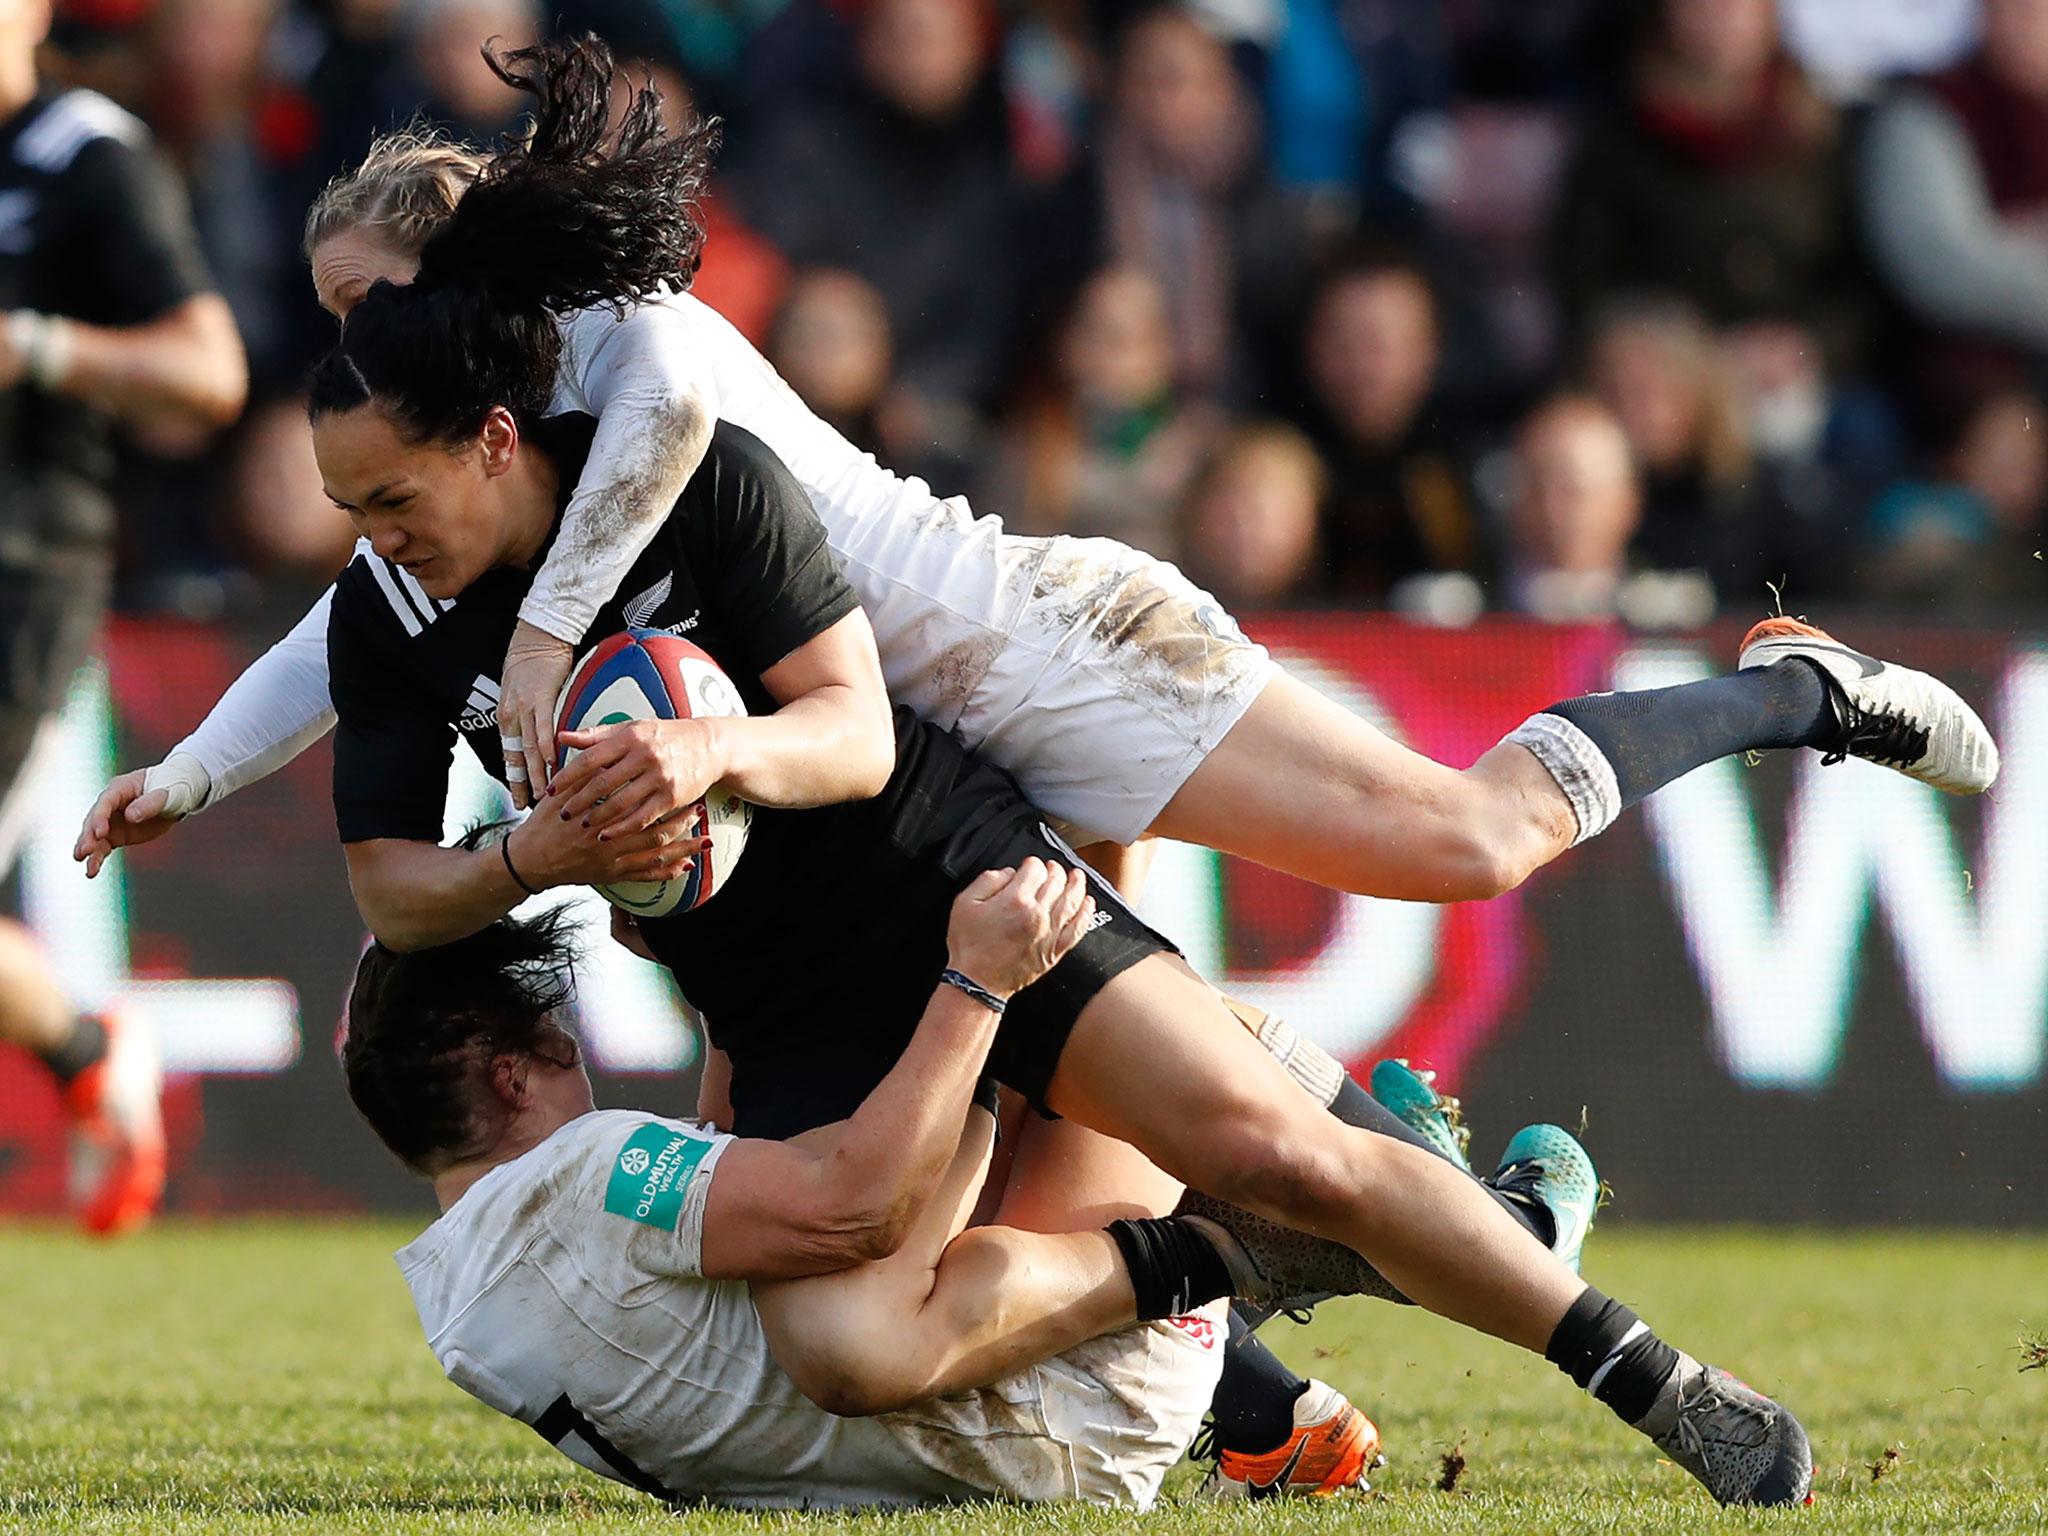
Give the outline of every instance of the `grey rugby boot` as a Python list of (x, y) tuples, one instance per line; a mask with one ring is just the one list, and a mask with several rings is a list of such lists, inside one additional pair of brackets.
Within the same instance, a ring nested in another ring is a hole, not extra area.
[(1303, 1310), (1336, 1295), (1366, 1295), (1396, 1301), (1406, 1301), (1363, 1257), (1347, 1246), (1292, 1229), (1193, 1190), (1187, 1190), (1174, 1214), (1191, 1220), (1214, 1241), (1231, 1273), (1235, 1296), (1273, 1310)]
[(1649, 1414), (1636, 1424), (1673, 1461), (1697, 1478), (1722, 1505), (1778, 1506), (1810, 1502), (1814, 1465), (1807, 1431), (1789, 1411), (1716, 1367), (1705, 1366), (1679, 1351), (1679, 1363)]

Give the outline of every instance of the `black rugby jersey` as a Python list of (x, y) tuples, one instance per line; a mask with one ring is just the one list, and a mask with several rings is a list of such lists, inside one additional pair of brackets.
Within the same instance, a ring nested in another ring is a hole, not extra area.
[[(952, 736), (898, 709), (896, 769), (876, 799), (803, 810), (757, 809), (744, 858), (730, 880), (699, 910), (641, 921), (644, 935), (737, 1063), (772, 1035), (779, 1051), (810, 1032), (824, 1038), (856, 1028), (855, 1014), (907, 1033), (943, 965), (948, 903), (1018, 816), (1035, 817), (1005, 774), (972, 758)], [(439, 842), (452, 752), (459, 734), (493, 776), (503, 777), (495, 705), (501, 665), (531, 574), (498, 568), (450, 601), (435, 602), (397, 565), (361, 554), (338, 579), (328, 637), (336, 713), (334, 797), (342, 842), (390, 837)], [(803, 490), (772, 452), (745, 430), (721, 421), (708, 452), (657, 537), (598, 613), (588, 645), (628, 626), (672, 629), (704, 648), (730, 675), (755, 713), (775, 708), (759, 675), (858, 607)], [(590, 436), (590, 418), (570, 415), (546, 422), (541, 439), (560, 459), (563, 493), (575, 483)]]
[[(142, 123), (94, 91), (46, 89), (0, 126), (0, 312), (27, 308), (107, 327), (145, 324), (212, 287), (178, 180), (156, 155)], [(109, 544), (113, 529), (112, 507), (105, 490), (114, 468), (109, 422), (94, 408), (26, 381), (0, 393), (0, 564), (29, 565), (49, 551)]]

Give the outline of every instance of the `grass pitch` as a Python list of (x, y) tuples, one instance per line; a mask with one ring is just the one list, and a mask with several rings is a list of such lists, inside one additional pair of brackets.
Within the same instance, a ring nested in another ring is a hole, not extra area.
[[(2048, 1332), (2048, 1240), (1956, 1235), (1789, 1235), (1635, 1229), (1599, 1233), (1590, 1254), (1603, 1287), (1636, 1303), (1666, 1335), (1784, 1395), (1812, 1429), (1821, 1468), (1815, 1508), (1772, 1515), (1716, 1512), (1692, 1483), (1541, 1363), (1404, 1309), (1336, 1302), (1306, 1331), (1276, 1324), (1274, 1340), (1297, 1367), (1343, 1386), (1382, 1427), (1390, 1457), (1370, 1497), (1225, 1510), (1190, 1499), (1195, 1474), (1184, 1465), (1151, 1517), (984, 1506), (856, 1518), (689, 1513), (681, 1517), (569, 1467), (527, 1430), (498, 1419), (442, 1381), (420, 1338), (390, 1253), (411, 1231), (379, 1224), (177, 1225), (110, 1247), (44, 1228), (0, 1231), (0, 1530), (50, 1536), (74, 1532), (259, 1533), (321, 1530), (386, 1533), (669, 1532), (1113, 1533), (1612, 1532), (1754, 1530), (2038, 1533), (2048, 1529), (2048, 1369), (2022, 1372), (2021, 1336)], [(1439, 1487), (1451, 1451), (1465, 1460), (1453, 1492)]]

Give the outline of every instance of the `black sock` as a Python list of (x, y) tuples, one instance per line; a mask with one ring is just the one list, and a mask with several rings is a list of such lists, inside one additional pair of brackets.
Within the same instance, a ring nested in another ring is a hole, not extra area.
[[(1357, 1082), (1346, 1075), (1328, 1109), (1347, 1124), (1398, 1139), (1441, 1157), (1437, 1149), (1402, 1119), (1370, 1096)], [(1555, 1222), (1546, 1207), (1495, 1190), (1483, 1180), (1477, 1180), (1504, 1210), (1548, 1248), (1555, 1240)]]
[(1182, 1218), (1163, 1218), (1115, 1221), (1106, 1228), (1119, 1248), (1129, 1270), (1136, 1295), (1138, 1321), (1144, 1321), (1181, 1316), (1210, 1301), (1232, 1295), (1234, 1287), (1228, 1267), (1209, 1237)]
[(1294, 1431), (1293, 1409), (1309, 1383), (1294, 1373), (1258, 1339), (1237, 1307), (1233, 1307), (1222, 1372), (1211, 1407), (1217, 1448), (1249, 1455), (1265, 1454), (1284, 1444)]
[(1612, 768), (1622, 810), (1704, 764), (1747, 750), (1812, 746), (1831, 740), (1837, 725), (1821, 670), (1814, 664), (1796, 656), (1765, 667), (1662, 689), (1585, 696), (1558, 704), (1543, 712), (1567, 720), (1591, 740)]
[(1588, 1286), (1556, 1328), (1544, 1355), (1628, 1423), (1635, 1425), (1648, 1414), (1678, 1363), (1677, 1351), (1657, 1337), (1631, 1309)]
[(66, 1038), (53, 1048), (36, 1052), (62, 1084), (66, 1085), (106, 1056), (107, 1036), (103, 1023), (95, 1016), (83, 1015), (76, 1020)]

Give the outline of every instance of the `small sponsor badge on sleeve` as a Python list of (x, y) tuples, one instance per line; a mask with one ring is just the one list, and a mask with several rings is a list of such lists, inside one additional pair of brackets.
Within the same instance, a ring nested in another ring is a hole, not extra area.
[(676, 1231), (694, 1172), (715, 1144), (711, 1139), (688, 1135), (662, 1124), (648, 1123), (634, 1131), (617, 1155), (608, 1181), (603, 1209), (657, 1229)]

